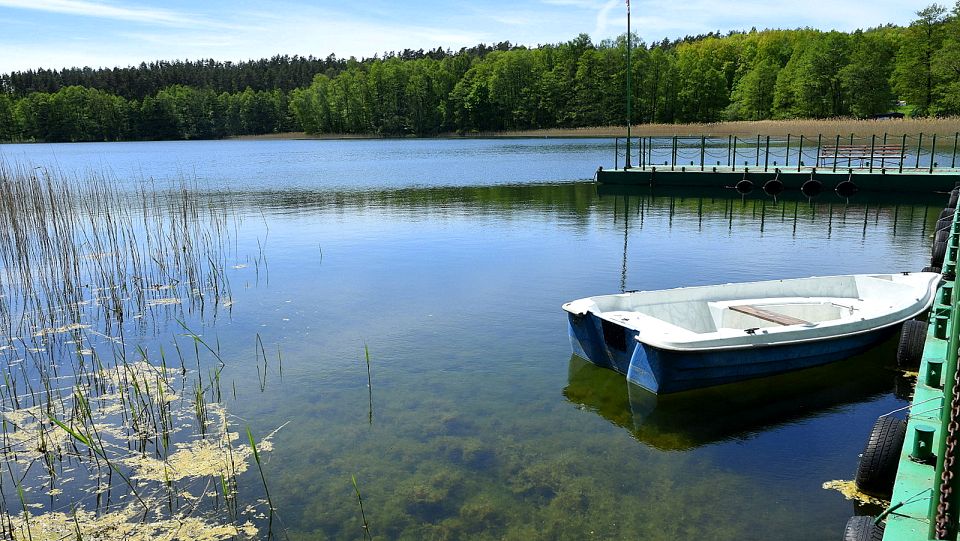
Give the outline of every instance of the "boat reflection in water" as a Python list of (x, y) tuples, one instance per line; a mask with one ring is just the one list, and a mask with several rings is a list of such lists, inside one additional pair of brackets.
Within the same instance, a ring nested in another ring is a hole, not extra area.
[(617, 372), (596, 366), (574, 354), (569, 360), (568, 383), (562, 393), (570, 402), (595, 412), (612, 423), (628, 430), (638, 441), (660, 450), (686, 450), (725, 440), (746, 439), (775, 427), (828, 413), (849, 404), (859, 403), (892, 391), (898, 380), (908, 381), (891, 366), (884, 366), (884, 362), (894, 360), (897, 340), (893, 338), (864, 353), (839, 362), (782, 375), (660, 396), (628, 382)]

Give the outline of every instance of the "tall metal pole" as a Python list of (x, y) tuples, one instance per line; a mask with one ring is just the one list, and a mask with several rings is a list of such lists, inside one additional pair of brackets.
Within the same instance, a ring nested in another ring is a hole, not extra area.
[(626, 49), (627, 53), (626, 79), (627, 94), (626, 99), (627, 127), (626, 158), (625, 169), (631, 168), (631, 152), (630, 148), (631, 140), (631, 118), (632, 114), (631, 105), (631, 71), (631, 40), (630, 7), (630, 0), (626, 0), (627, 14), (627, 37)]

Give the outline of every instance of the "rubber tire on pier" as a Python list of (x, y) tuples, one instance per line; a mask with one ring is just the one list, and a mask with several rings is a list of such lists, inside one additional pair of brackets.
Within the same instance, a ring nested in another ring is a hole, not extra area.
[(946, 243), (950, 235), (951, 231), (951, 226), (947, 226), (945, 227), (937, 229), (934, 238), (934, 243), (941, 242)]
[(947, 249), (947, 242), (934, 242), (932, 250), (931, 262), (931, 266), (942, 267), (942, 266)]
[(783, 192), (784, 188), (784, 183), (780, 180), (777, 177), (768, 181), (763, 185), (762, 189), (766, 194), (774, 197), (778, 195)]
[(944, 208), (941, 212), (938, 219), (947, 218), (949, 217), (951, 220), (955, 213), (955, 209), (951, 208)]
[(942, 273), (942, 268), (937, 266), (927, 266), (923, 268), (921, 272), (925, 272)]
[(815, 197), (821, 194), (823, 189), (822, 183), (818, 180), (814, 179), (810, 179), (805, 182), (801, 187), (801, 191), (806, 197), (811, 198)]
[(843, 541), (882, 541), (886, 523), (874, 524), (874, 517), (866, 516), (852, 516), (847, 522), (844, 530)]
[(897, 362), (899, 367), (904, 368), (915, 368), (919, 366), (922, 357), (927, 330), (928, 322), (912, 319), (903, 323), (900, 339), (897, 351)]
[(877, 418), (859, 461), (855, 482), (857, 487), (861, 492), (885, 499), (891, 497), (901, 451), (905, 439), (906, 429), (906, 422), (893, 417), (886, 416)]
[(859, 192), (859, 187), (853, 182), (849, 180), (844, 180), (838, 184), (835, 188), (835, 192), (841, 197), (845, 198), (849, 198), (853, 196)]
[(951, 191), (947, 208), (956, 208), (958, 200), (958, 196), (960, 196), (960, 192), (956, 188)]
[(952, 226), (953, 217), (940, 218), (936, 224), (935, 230), (940, 230), (944, 228), (948, 228)]

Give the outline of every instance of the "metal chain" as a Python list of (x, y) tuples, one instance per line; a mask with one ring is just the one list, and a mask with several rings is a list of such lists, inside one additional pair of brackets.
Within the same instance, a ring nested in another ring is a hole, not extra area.
[(936, 540), (948, 539), (948, 526), (950, 519), (949, 501), (953, 490), (952, 483), (954, 475), (954, 465), (956, 460), (957, 440), (957, 435), (960, 430), (960, 370), (956, 370), (954, 374), (954, 385), (951, 399), (949, 423), (947, 427), (946, 442), (939, 498), (935, 520), (936, 526)]

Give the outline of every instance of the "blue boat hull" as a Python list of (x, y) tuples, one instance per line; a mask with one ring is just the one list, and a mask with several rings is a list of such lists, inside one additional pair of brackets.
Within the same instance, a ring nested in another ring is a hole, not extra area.
[(895, 325), (855, 335), (790, 344), (695, 352), (677, 351), (658, 348), (636, 341), (637, 331), (613, 324), (590, 314), (580, 315), (568, 314), (570, 342), (574, 353), (596, 365), (612, 369), (626, 376), (627, 380), (654, 393), (664, 394), (734, 382), (788, 372), (825, 364), (850, 357), (866, 350), (892, 335), (899, 326)]

